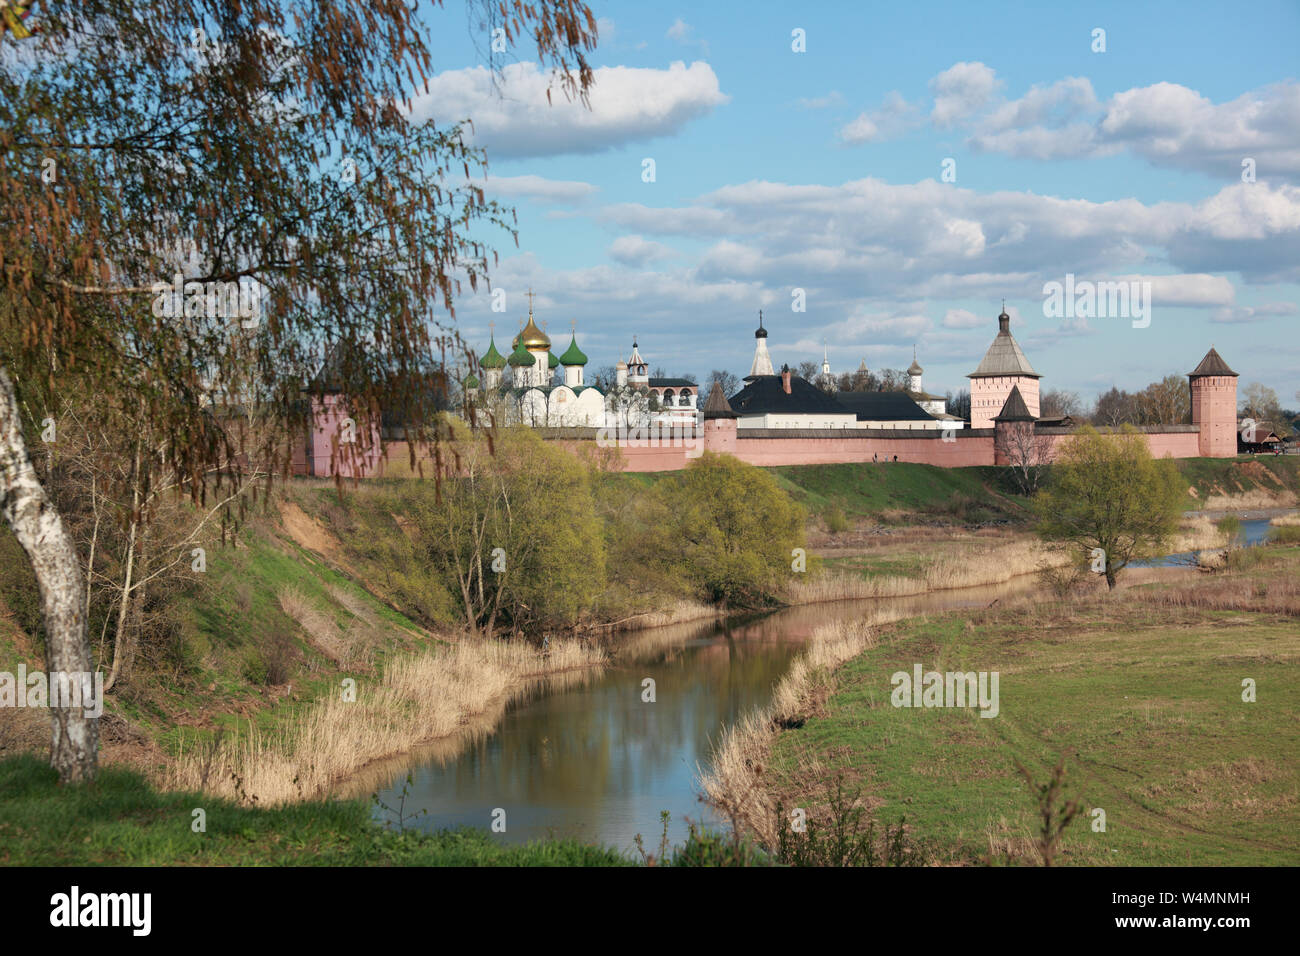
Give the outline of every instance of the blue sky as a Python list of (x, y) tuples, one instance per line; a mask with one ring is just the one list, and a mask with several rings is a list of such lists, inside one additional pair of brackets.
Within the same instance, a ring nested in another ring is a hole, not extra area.
[[(1171, 372), (1186, 373), (1213, 343), (1246, 382), (1262, 381), (1295, 407), (1300, 358), (1300, 4), (1293, 1), (1238, 8), (1205, 4), (791, 4), (718, 2), (675, 9), (636, 3), (592, 4), (601, 26), (591, 110), (544, 98), (546, 79), (523, 46), (507, 54), (496, 91), (488, 82), (481, 51), (489, 45), (452, 12), (437, 14), (439, 74), (416, 111), (442, 125), (470, 115), (489, 158), (488, 191), (519, 211), (519, 250), (502, 240), (491, 284), (506, 293), (506, 313), (494, 315), (488, 295), (467, 296), (457, 308), (461, 330), (484, 347), (492, 319), (508, 340), (527, 310), (526, 289), (537, 292), (536, 313), (562, 349), (571, 320), (594, 367), (626, 358), (634, 333), (651, 365), (705, 377), (712, 367), (748, 373), (757, 311), (762, 307), (775, 363), (820, 360), (824, 341), (834, 370), (905, 366), (916, 346), (930, 392), (961, 388), (996, 331), (996, 315), (1005, 296), (1015, 333), (1048, 388), (1067, 388), (1089, 398), (1113, 384), (1133, 389)], [(1070, 274), (1092, 282), (1128, 277), (1152, 282), (1151, 323), (1139, 329), (1126, 317), (1047, 317), (1042, 286)], [(791, 311), (793, 289), (805, 290), (806, 312)], [(795, 29), (804, 30), (806, 53), (791, 50)], [(1242, 181), (1245, 158), (1254, 159), (1255, 181)], [(642, 181), (645, 159), (654, 160), (655, 182)], [(946, 159), (954, 160), (955, 182), (940, 177)], [(1105, 30), (1105, 52), (1094, 52), (1096, 28)]]

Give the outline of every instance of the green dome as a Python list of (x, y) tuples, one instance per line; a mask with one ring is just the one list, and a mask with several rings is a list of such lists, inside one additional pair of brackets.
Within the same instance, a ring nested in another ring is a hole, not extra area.
[(572, 336), (570, 345), (560, 358), (559, 362), (566, 366), (585, 366), (588, 362), (588, 357), (576, 346), (576, 336)]
[(506, 365), (506, 359), (496, 350), (493, 336), (488, 352), (481, 358), (479, 363), (481, 368), (488, 369), (503, 369)]
[(552, 353), (548, 352), (548, 367), (552, 369), (556, 368), (559, 364), (559, 361), (556, 356)]
[(508, 361), (511, 366), (520, 367), (530, 367), (535, 365), (536, 361), (535, 357), (520, 345), (516, 345), (515, 349), (511, 354)]
[(475, 390), (479, 388), (479, 380), (472, 374), (464, 380), (464, 388), (468, 390)]

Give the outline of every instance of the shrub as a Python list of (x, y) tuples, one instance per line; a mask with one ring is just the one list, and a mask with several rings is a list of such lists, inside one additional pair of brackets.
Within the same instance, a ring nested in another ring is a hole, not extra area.
[(1041, 585), (1059, 599), (1065, 598), (1079, 586), (1087, 577), (1084, 567), (1076, 563), (1071, 563), (1063, 566), (1045, 565), (1038, 569), (1036, 573)]
[(1270, 530), (1268, 541), (1273, 544), (1300, 544), (1300, 525), (1275, 525)]
[(848, 520), (842, 508), (837, 505), (834, 505), (827, 509), (823, 516), (823, 519), (829, 532), (834, 533), (840, 533), (848, 530), (849, 526)]
[(905, 866), (925, 866), (934, 854), (928, 844), (913, 839), (908, 835), (904, 819), (878, 833), (874, 820), (867, 819), (867, 810), (859, 802), (860, 789), (846, 791), (842, 772), (836, 777), (833, 790), (828, 790), (828, 810), (824, 822), (809, 814), (802, 831), (795, 831), (791, 817), (780, 802), (777, 806), (779, 832), (775, 857), (780, 863), (796, 867)]
[(804, 511), (780, 488), (770, 474), (730, 456), (706, 452), (683, 471), (658, 481), (652, 493), (666, 519), (656, 530), (663, 547), (662, 559), (671, 560), (676, 552), (686, 575), (702, 598), (719, 603), (759, 606), (768, 602), (790, 575), (792, 549), (803, 544)]

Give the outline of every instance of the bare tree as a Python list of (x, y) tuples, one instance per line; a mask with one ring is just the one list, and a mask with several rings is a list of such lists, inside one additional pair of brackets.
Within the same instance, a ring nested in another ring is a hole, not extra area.
[(1191, 415), (1190, 392), (1186, 376), (1170, 375), (1157, 382), (1153, 382), (1135, 397), (1138, 415), (1141, 424), (1190, 424)]
[(960, 389), (955, 393), (951, 391), (947, 392), (945, 398), (945, 409), (947, 414), (953, 415), (965, 421), (969, 421), (970, 417), (971, 401), (969, 389)]
[(729, 371), (718, 369), (713, 369), (709, 375), (709, 379), (718, 383), (725, 396), (729, 397), (735, 394), (740, 390), (741, 382), (739, 378)]
[(1040, 487), (1047, 466), (1053, 461), (1054, 436), (1039, 433), (1033, 422), (1014, 422), (1010, 428), (998, 428), (995, 433), (995, 448), (999, 457), (1006, 460), (1009, 477), (1023, 495), (1032, 495)]
[(1040, 416), (1046, 418), (1080, 417), (1083, 411), (1083, 404), (1079, 396), (1076, 392), (1061, 390), (1047, 390), (1042, 394), (1040, 402)]
[(1125, 424), (1138, 424), (1140, 417), (1136, 401), (1136, 397), (1125, 391), (1113, 386), (1112, 388), (1098, 397), (1092, 416), (1093, 423), (1098, 426), (1115, 427)]

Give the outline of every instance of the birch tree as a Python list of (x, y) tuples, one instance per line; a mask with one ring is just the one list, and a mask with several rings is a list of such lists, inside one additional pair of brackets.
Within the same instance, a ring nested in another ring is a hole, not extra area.
[[(484, 280), (493, 256), (482, 227), (497, 227), (513, 238), (513, 217), (472, 183), (485, 173), (486, 157), (467, 142), (463, 117), (413, 111), (436, 66), (426, 35), (440, 16), (441, 3), (325, 0), (44, 0), (29, 21), (35, 37), (0, 36), (0, 434), (0, 510), (33, 565), (41, 595), (49, 672), (90, 672), (82, 561), (36, 470), (20, 410), (37, 381), (47, 393), (74, 382), (123, 416), (140, 414), (157, 434), (167, 468), (200, 505), (243, 481), (242, 468), (216, 469), (218, 462), (259, 462), (269, 475), (288, 471), (285, 435), (305, 426), (311, 408), (301, 393), (328, 349), (348, 357), (335, 374), (350, 405), (418, 410), (433, 385), (420, 374), (454, 338), (454, 298)], [(534, 56), (552, 70), (553, 86), (561, 95), (583, 98), (594, 76), (584, 54), (595, 46), (595, 18), (583, 4), (567, 0), (469, 0), (469, 28), (494, 68), (505, 56)], [(52, 763), (64, 783), (92, 778), (96, 769), (97, 723), (77, 704), (52, 708)], [(264, 440), (245, 446), (226, 426), (229, 383), (238, 381), (238, 403), (265, 414)], [(256, 295), (257, 315), (229, 308), (231, 288), (237, 301)], [(408, 438), (426, 435), (416, 414), (406, 417)]]

